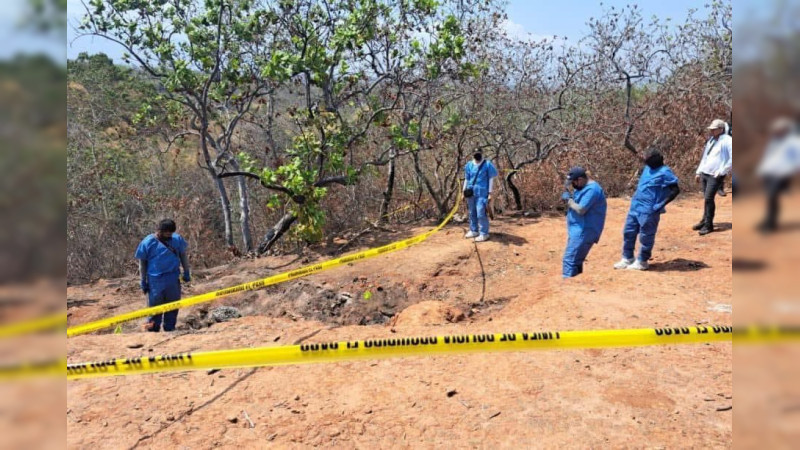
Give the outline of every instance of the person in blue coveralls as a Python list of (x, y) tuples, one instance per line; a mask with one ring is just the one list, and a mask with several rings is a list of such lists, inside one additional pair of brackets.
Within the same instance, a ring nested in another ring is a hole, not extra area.
[(574, 194), (566, 190), (562, 195), (562, 200), (567, 202), (567, 222), (568, 240), (563, 259), (563, 278), (573, 277), (583, 272), (583, 264), (592, 246), (598, 242), (604, 227), (607, 208), (606, 194), (597, 182), (589, 179), (586, 170), (580, 167), (574, 167), (569, 170), (567, 179), (574, 189)]
[[(623, 240), (622, 259), (614, 265), (614, 269), (647, 270), (649, 266), (648, 262), (651, 257), (657, 231), (661, 216), (665, 211), (665, 206), (674, 200), (680, 192), (678, 184), (679, 180), (668, 166), (664, 165), (664, 157), (657, 148), (650, 148), (645, 155), (645, 166), (640, 176), (638, 186), (632, 198), (630, 207), (623, 230)], [(641, 245), (638, 257), (634, 260), (635, 241), (638, 236)]]
[[(141, 277), (141, 290), (148, 295), (148, 306), (152, 307), (179, 300), (181, 296), (180, 275), (180, 267), (183, 266), (183, 280), (187, 283), (191, 281), (190, 270), (186, 253), (187, 243), (176, 231), (176, 225), (173, 220), (165, 219), (160, 222), (155, 233), (144, 238), (137, 248), (135, 256), (139, 261)], [(162, 314), (151, 316), (145, 324), (145, 329), (152, 332), (159, 332), (163, 321), (163, 331), (174, 331), (176, 324), (179, 310), (173, 310)]]
[(492, 162), (483, 157), (482, 151), (478, 148), (473, 155), (473, 159), (465, 165), (464, 196), (467, 201), (469, 212), (470, 231), (466, 233), (465, 238), (469, 239), (474, 238), (474, 242), (482, 242), (489, 239), (489, 219), (487, 215), (487, 207), (491, 197), (494, 179), (499, 174)]

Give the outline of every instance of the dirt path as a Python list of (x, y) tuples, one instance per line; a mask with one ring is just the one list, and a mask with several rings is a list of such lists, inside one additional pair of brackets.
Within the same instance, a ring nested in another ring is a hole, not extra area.
[[(651, 447), (730, 447), (732, 406), (731, 345), (714, 345), (431, 357), (304, 366), (155, 375), (69, 382), (67, 424), (69, 447), (122, 448), (166, 446), (171, 448), (336, 446), (359, 447), (559, 447), (636, 446)], [(622, 223), (629, 203), (619, 198), (610, 200), (607, 228), (601, 243), (592, 250), (583, 276), (565, 281), (560, 276), (562, 250), (566, 239), (563, 218), (501, 218), (493, 223), (494, 240), (478, 246), (462, 238), (463, 225), (453, 225), (413, 249), (327, 272), (290, 284), (223, 300), (221, 304), (238, 305), (246, 317), (198, 330), (186, 330), (170, 336), (138, 333), (135, 324), (126, 325), (126, 333), (82, 336), (68, 340), (69, 361), (183, 351), (289, 344), (304, 338), (313, 341), (363, 339), (371, 337), (558, 329), (592, 329), (731, 323), (731, 197), (718, 200), (718, 232), (702, 238), (688, 228), (698, 220), (703, 200), (689, 196), (672, 205), (662, 220), (650, 272), (614, 271), (611, 266), (620, 256)], [(143, 301), (133, 278), (68, 288), (72, 324), (140, 308)], [(262, 266), (290, 264), (292, 257), (250, 261), (208, 271), (192, 289), (199, 293), (275, 273)], [(423, 229), (370, 237), (387, 242)], [(311, 254), (291, 266), (312, 262), (319, 256)]]

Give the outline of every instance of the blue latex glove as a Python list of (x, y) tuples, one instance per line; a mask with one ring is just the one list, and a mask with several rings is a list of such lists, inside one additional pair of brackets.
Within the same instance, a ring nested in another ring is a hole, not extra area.
[(150, 288), (148, 283), (144, 280), (142, 280), (140, 284), (141, 290), (142, 288), (143, 293), (147, 294), (149, 292)]
[(189, 272), (184, 272), (183, 275), (183, 280), (186, 284), (187, 283), (191, 282), (191, 277)]
[(563, 201), (567, 201), (572, 197), (570, 193), (567, 191), (566, 191), (561, 194), (561, 198)]
[(658, 203), (653, 206), (653, 212), (658, 212), (662, 210), (665, 206), (665, 204), (663, 203)]

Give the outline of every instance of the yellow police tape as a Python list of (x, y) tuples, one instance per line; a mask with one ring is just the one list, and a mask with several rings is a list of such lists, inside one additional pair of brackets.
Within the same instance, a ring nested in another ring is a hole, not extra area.
[(9, 324), (0, 326), (0, 338), (6, 338), (12, 336), (27, 334), (41, 331), (52, 330), (65, 326), (67, 322), (67, 317), (66, 313), (60, 313), (23, 322)]
[(454, 207), (440, 224), (431, 230), (416, 236), (380, 247), (370, 249), (361, 252), (284, 272), (265, 278), (224, 289), (186, 298), (181, 300), (153, 307), (146, 308), (104, 319), (72, 327), (67, 329), (67, 336), (70, 337), (88, 333), (111, 327), (115, 325), (140, 318), (158, 314), (215, 300), (233, 294), (254, 290), (325, 271), (339, 266), (362, 261), (366, 259), (403, 249), (424, 241), (444, 227), (452, 218), (458, 209), (461, 201), (460, 192)]
[(0, 364), (0, 380), (23, 380), (37, 377), (48, 376), (57, 377), (62, 380), (68, 366), (66, 359), (58, 359), (56, 360), (41, 361), (12, 365), (6, 365)]
[(244, 367), (253, 367), (345, 361), (421, 355), (559, 349), (577, 349), (611, 347), (622, 347), (731, 341), (732, 331), (731, 326), (695, 326), (689, 327), (579, 331), (544, 331), (520, 333), (473, 334), (403, 338), (398, 337), (299, 345), (171, 354), (117, 359), (67, 365), (67, 379), (74, 379), (161, 372)]

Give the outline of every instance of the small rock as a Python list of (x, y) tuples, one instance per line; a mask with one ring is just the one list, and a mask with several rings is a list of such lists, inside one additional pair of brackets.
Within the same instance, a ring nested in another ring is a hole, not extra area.
[(300, 400), (300, 396), (298, 395), (296, 395), (294, 399), (295, 401), (299, 401)]
[(212, 369), (207, 371), (207, 375), (212, 375), (220, 371), (220, 369)]
[(103, 421), (102, 426), (104, 427), (108, 427), (108, 423), (107, 421)]
[(138, 349), (143, 347), (144, 345), (140, 343), (135, 343), (137, 344), (130, 344), (126, 346), (127, 348), (132, 349)]
[(227, 421), (233, 424), (239, 423), (238, 422), (239, 420), (237, 416), (233, 415), (227, 418)]
[(267, 437), (268, 442), (269, 441), (273, 441), (277, 436), (277, 433), (274, 433)]
[[(460, 310), (456, 308), (447, 308), (445, 312), (444, 317), (447, 322), (453, 323), (457, 323), (463, 321), (466, 317), (464, 313)], [(473, 314), (476, 313), (473, 309)]]
[(456, 395), (458, 393), (456, 389), (451, 389), (446, 392), (447, 397), (452, 397)]
[(233, 319), (242, 317), (240, 311), (236, 308), (228, 306), (221, 306), (216, 308), (211, 312), (210, 316), (213, 321), (218, 322), (225, 322)]
[(175, 418), (173, 414), (168, 414), (166, 418), (167, 421), (171, 422), (175, 420)]

